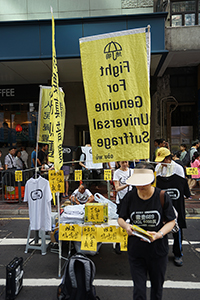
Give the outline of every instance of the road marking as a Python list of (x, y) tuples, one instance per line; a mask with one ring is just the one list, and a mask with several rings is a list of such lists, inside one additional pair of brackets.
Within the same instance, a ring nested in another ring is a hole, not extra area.
[(6, 218), (3, 217), (1, 218), (0, 219), (1, 220), (3, 221), (4, 220), (29, 220), (29, 217), (4, 217)]
[(27, 241), (27, 237), (26, 239), (24, 238), (3, 238), (5, 239), (0, 239), (0, 245), (4, 246), (15, 245), (26, 245)]
[[(57, 286), (61, 283), (61, 279), (52, 278), (48, 278), (42, 279), (44, 278), (38, 279), (30, 278), (28, 279), (23, 279), (23, 286), (41, 287), (48, 286)], [(101, 279), (97, 279), (92, 283), (96, 286), (118, 287), (133, 287), (133, 283), (132, 280), (113, 280)], [(170, 281), (166, 280), (164, 284), (164, 288), (179, 289), (200, 289), (200, 282), (177, 281)], [(6, 280), (4, 279), (0, 279), (0, 285), (4, 285), (6, 284)], [(150, 287), (150, 281), (147, 281), (147, 287)]]

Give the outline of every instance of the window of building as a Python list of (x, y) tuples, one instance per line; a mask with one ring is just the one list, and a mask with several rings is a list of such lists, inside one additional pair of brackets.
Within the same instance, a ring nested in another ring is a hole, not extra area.
[(170, 4), (171, 14), (171, 25), (172, 27), (181, 26), (191, 26), (200, 24), (200, 0), (193, 0), (183, 1), (171, 0)]
[(36, 142), (37, 124), (37, 118), (38, 104), (32, 103), (25, 103), (21, 104), (1, 104), (0, 107), (0, 147), (8, 147), (12, 146), (19, 147), (24, 144), (26, 147), (31, 146), (29, 147), (35, 146)]

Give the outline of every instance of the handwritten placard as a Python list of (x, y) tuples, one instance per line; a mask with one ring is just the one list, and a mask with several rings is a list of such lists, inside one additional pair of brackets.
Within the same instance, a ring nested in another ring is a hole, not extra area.
[(81, 181), (82, 179), (82, 170), (75, 170), (74, 173), (75, 181)]
[(78, 225), (74, 224), (76, 225), (64, 224), (60, 224), (59, 231), (59, 240), (74, 241), (81, 241), (82, 229), (82, 227)]
[(111, 169), (105, 169), (104, 172), (104, 180), (107, 181), (107, 180), (111, 181), (112, 179), (112, 173)]
[(102, 227), (97, 227), (97, 241), (99, 242), (103, 242), (107, 243), (112, 242), (119, 242), (118, 238), (119, 234), (119, 228), (118, 228), (115, 226), (100, 226)]
[(120, 247), (121, 251), (127, 251), (128, 235), (125, 229), (124, 229), (120, 227), (119, 230), (119, 235)]
[(187, 167), (186, 170), (186, 174), (189, 175), (198, 175), (198, 168), (194, 167), (195, 168), (189, 167)]
[(85, 206), (85, 222), (98, 223), (104, 223), (108, 221), (108, 204), (94, 203), (87, 203)]
[(95, 226), (83, 226), (82, 234), (81, 249), (81, 250), (96, 251), (97, 251), (97, 230)]
[(49, 182), (52, 194), (53, 193), (54, 193), (58, 192), (63, 193), (65, 192), (64, 183), (64, 175), (63, 170), (61, 170), (57, 172), (56, 172), (53, 170), (49, 170), (48, 175), (49, 173)]
[(23, 178), (22, 171), (15, 171), (15, 181), (19, 182), (23, 181)]

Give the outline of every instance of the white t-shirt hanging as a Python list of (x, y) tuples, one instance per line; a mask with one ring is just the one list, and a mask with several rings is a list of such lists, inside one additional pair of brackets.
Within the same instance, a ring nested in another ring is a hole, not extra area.
[(84, 153), (86, 157), (85, 162), (86, 167), (90, 170), (91, 169), (102, 169), (102, 163), (93, 163), (92, 148), (91, 146), (82, 146), (81, 149), (83, 153)]
[(31, 230), (40, 230), (50, 231), (51, 229), (51, 201), (52, 197), (50, 188), (49, 181), (44, 178), (40, 176), (37, 178), (30, 178), (27, 182), (25, 186), (25, 190), (24, 201), (28, 202), (29, 210), (29, 214)]

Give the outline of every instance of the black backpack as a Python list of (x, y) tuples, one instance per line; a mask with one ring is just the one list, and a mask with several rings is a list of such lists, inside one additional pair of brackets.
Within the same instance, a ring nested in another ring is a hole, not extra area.
[(95, 287), (92, 285), (94, 278), (96, 270), (94, 263), (88, 258), (82, 254), (78, 253), (70, 257), (65, 268), (64, 275), (62, 279), (62, 283), (58, 286), (57, 299), (60, 300), (95, 300), (99, 299), (96, 295)]
[(187, 152), (185, 156), (182, 161), (185, 167), (189, 167), (190, 165), (190, 150), (188, 151)]

